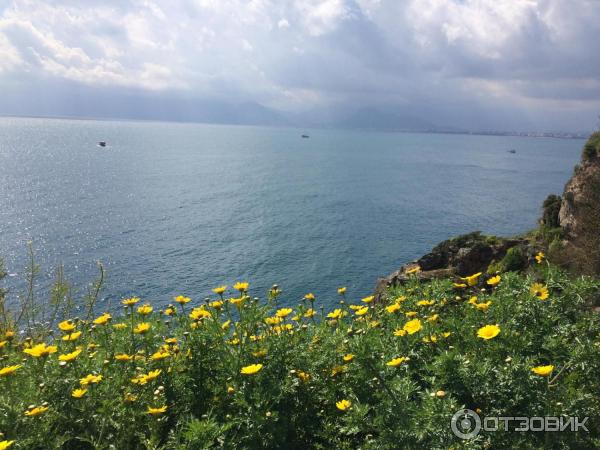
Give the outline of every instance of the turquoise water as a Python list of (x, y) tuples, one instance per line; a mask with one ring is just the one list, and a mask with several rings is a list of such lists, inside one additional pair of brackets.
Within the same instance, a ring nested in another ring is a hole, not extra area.
[[(377, 278), (398, 268), (400, 264), (424, 253), (442, 239), (474, 230), (507, 236), (534, 228), (543, 199), (550, 193), (560, 193), (579, 157), (583, 141), (536, 138), (369, 132), (186, 124), (2, 118), (0, 124), (0, 251), (11, 274), (21, 275), (27, 261), (26, 241), (31, 240), (44, 273), (63, 262), (68, 278), (82, 288), (96, 275), (95, 262), (100, 259), (108, 270), (103, 302), (134, 294), (161, 304), (182, 293), (202, 300), (216, 284), (250, 280), (253, 295), (261, 294), (275, 282), (284, 290), (283, 303), (295, 304), (303, 294), (312, 291), (326, 306), (336, 300), (336, 288), (344, 284), (353, 299), (369, 294)], [(7, 282), (17, 293), (21, 287), (15, 275)], [(38, 280), (42, 291), (47, 284), (48, 276)], [(105, 149), (95, 145), (100, 139), (109, 142)], [(308, 131), (310, 139), (299, 138)]]

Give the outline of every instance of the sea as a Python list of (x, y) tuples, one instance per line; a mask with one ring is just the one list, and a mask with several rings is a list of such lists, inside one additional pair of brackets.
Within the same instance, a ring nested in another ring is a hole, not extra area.
[(355, 301), (372, 293), (376, 280), (428, 251), (440, 241), (475, 230), (508, 237), (535, 228), (546, 195), (560, 194), (580, 156), (583, 140), (571, 139), (284, 128), (178, 123), (28, 118), (0, 118), (0, 255), (9, 274), (3, 282), (13, 304), (24, 295), (26, 268), (29, 264), (29, 245), (40, 268), (35, 280), (36, 298), (44, 299), (58, 267), (62, 266), (76, 299), (81, 299), (98, 274), (98, 261), (105, 267), (105, 278), (98, 309), (114, 309), (121, 298), (135, 295), (158, 306), (172, 302), (175, 295), (186, 295), (198, 302), (211, 295), (211, 287), (248, 280), (252, 296), (262, 297), (274, 283), (282, 289), (280, 304), (296, 305), (305, 293), (313, 292), (319, 305), (329, 309), (338, 301), (337, 288), (346, 285), (348, 298)]

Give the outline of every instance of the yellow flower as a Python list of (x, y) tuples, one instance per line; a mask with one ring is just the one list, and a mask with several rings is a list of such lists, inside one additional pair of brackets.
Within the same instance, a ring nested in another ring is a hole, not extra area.
[(0, 450), (5, 450), (9, 448), (15, 441), (13, 440), (7, 441), (9, 440), (2, 440), (4, 441), (0, 441)]
[(283, 308), (278, 310), (277, 309), (276, 316), (282, 318), (283, 318), (287, 316), (293, 312), (293, 309), (291, 308)]
[(345, 399), (336, 402), (336, 406), (339, 410), (344, 411), (345, 411), (351, 408), (352, 404), (349, 400)]
[(159, 369), (157, 370), (151, 371), (147, 374), (141, 374), (132, 379), (131, 380), (132, 383), (137, 384), (144, 385), (148, 383), (146, 382), (152, 381), (158, 377), (161, 373), (163, 371)]
[(11, 339), (15, 336), (15, 332), (11, 330), (9, 330), (5, 332), (5, 338), (7, 339)]
[(479, 310), (482, 311), (487, 311), (492, 303), (491, 301), (488, 301), (484, 303), (474, 303), (473, 306)]
[(531, 287), (529, 292), (540, 300), (546, 300), (549, 296), (549, 292), (547, 288), (547, 287), (540, 283), (534, 283)]
[(44, 343), (40, 343), (30, 348), (24, 349), (23, 352), (33, 357), (44, 357), (50, 354), (57, 352), (57, 346), (48, 346)]
[(116, 330), (123, 330), (127, 328), (127, 324), (123, 323), (116, 323), (118, 324), (113, 324), (112, 327)]
[(531, 371), (537, 375), (544, 377), (545, 377), (549, 376), (552, 372), (555, 366), (551, 365), (546, 365), (544, 366), (538, 366), (531, 369)]
[(138, 397), (135, 395), (130, 393), (126, 393), (124, 396), (123, 400), (127, 403), (132, 403), (136, 401)]
[(346, 371), (346, 367), (345, 366), (337, 365), (339, 366), (334, 366), (331, 371), (331, 376), (334, 377), (337, 375)]
[(63, 336), (62, 335), (62, 340), (65, 341), (74, 341), (78, 339), (81, 336), (82, 332), (80, 331), (75, 331), (77, 332), (67, 334)]
[(134, 356), (123, 353), (118, 353), (120, 354), (116, 354), (114, 358), (118, 361), (130, 361), (134, 359)]
[(76, 327), (72, 320), (69, 319), (59, 323), (58, 325), (59, 329), (65, 332), (69, 332), (73, 331)]
[(477, 298), (476, 296), (472, 296), (468, 301), (469, 304), (474, 305), (476, 304), (478, 299)]
[(228, 386), (227, 388), (227, 392), (228, 394), (232, 394), (235, 393), (235, 388), (231, 386)]
[(421, 340), (425, 343), (436, 343), (437, 341), (437, 336), (433, 335), (432, 335), (428, 337), (425, 337)]
[(176, 344), (177, 342), (177, 338), (172, 337), (170, 338), (166, 338), (165, 341), (166, 344)]
[(390, 305), (385, 308), (388, 313), (393, 313), (400, 310), (401, 308), (401, 307), (399, 303), (395, 303)]
[(46, 412), (50, 408), (43, 406), (38, 406), (40, 407), (35, 407), (25, 411), (24, 415), (28, 417), (35, 417), (40, 415)]
[(310, 308), (304, 313), (304, 317), (306, 318), (310, 318), (314, 316), (316, 313), (316, 311), (314, 309)]
[(499, 326), (497, 325), (488, 325), (481, 327), (477, 332), (477, 336), (480, 338), (487, 340), (491, 339), (497, 336), (500, 332), (501, 331)]
[(225, 322), (221, 324), (221, 328), (224, 330), (225, 330), (230, 326), (231, 322), (231, 320), (229, 320), (225, 321)]
[(433, 300), (420, 300), (422, 301), (418, 301), (417, 304), (419, 306), (430, 306), (434, 304), (436, 302)]
[(310, 376), (308, 373), (301, 371), (296, 372), (296, 374), (299, 379), (306, 383), (307, 382), (310, 380)]
[(216, 294), (221, 295), (226, 291), (227, 287), (226, 285), (222, 285), (212, 289), (212, 291)]
[(436, 322), (439, 318), (439, 314), (434, 314), (430, 316), (425, 319), (429, 322)]
[(314, 301), (315, 299), (315, 295), (313, 293), (309, 293), (305, 295), (304, 298), (305, 299), (309, 301)]
[(486, 282), (487, 284), (491, 286), (495, 286), (499, 284), (501, 280), (501, 276), (500, 275), (496, 275), (496, 276), (489, 278)]
[(253, 356), (257, 358), (261, 358), (266, 356), (267, 355), (267, 351), (263, 349), (252, 353)]
[(461, 280), (466, 281), (468, 285), (469, 286), (473, 286), (477, 284), (478, 280), (482, 273), (480, 272), (477, 273), (466, 277), (461, 277)]
[(420, 320), (418, 319), (413, 319), (405, 324), (403, 328), (403, 330), (407, 332), (410, 336), (411, 335), (417, 332), (422, 329), (422, 324)]
[(143, 334), (150, 330), (151, 326), (151, 324), (150, 323), (142, 322), (143, 323), (139, 323), (133, 330), (135, 334)]
[(538, 264), (541, 264), (543, 261), (545, 257), (545, 255), (544, 253), (540, 251), (535, 256), (535, 258)]
[(396, 329), (393, 334), (395, 335), (393, 336), (397, 336), (399, 337), (404, 336), (408, 333), (403, 329)]
[(157, 378), (162, 372), (162, 370), (158, 369), (156, 370), (150, 371), (146, 376), (146, 380), (149, 381), (151, 381)]
[(419, 267), (418, 265), (416, 266), (406, 270), (405, 273), (406, 274), (408, 275), (415, 274), (421, 271), (420, 265)]
[(103, 325), (105, 324), (112, 319), (112, 316), (108, 313), (104, 313), (104, 314), (100, 316), (93, 321), (94, 324), (99, 325)]
[(411, 359), (407, 357), (397, 357), (399, 358), (395, 358), (387, 362), (386, 365), (392, 367), (396, 367), (400, 365), (405, 362), (409, 361)]
[(71, 396), (78, 399), (83, 397), (87, 392), (87, 389), (76, 389), (72, 391)]
[(374, 300), (375, 296), (372, 295), (361, 299), (362, 302), (366, 303), (370, 303)]
[(191, 298), (180, 295), (174, 298), (177, 303), (182, 304), (186, 304), (190, 302), (191, 300)]
[(0, 341), (0, 348), (2, 348), (9, 342), (6, 340), (2, 341)]
[(219, 310), (223, 307), (224, 302), (220, 300), (218, 301), (214, 301), (209, 304), (209, 306), (213, 307), (214, 309)]
[(244, 375), (251, 375), (255, 374), (260, 371), (263, 367), (263, 365), (261, 364), (254, 364), (243, 367), (240, 372), (240, 373)]
[(68, 362), (72, 361), (78, 357), (82, 350), (80, 349), (76, 349), (76, 350), (70, 353), (64, 354), (62, 354), (58, 356), (59, 361), (63, 361)]
[(21, 365), (11, 365), (13, 366), (8, 366), (0, 369), (0, 378), (2, 377), (6, 377), (12, 375), (23, 366)]
[(327, 315), (328, 318), (335, 319), (339, 319), (343, 317), (344, 315), (343, 311), (342, 310), (338, 308), (339, 309), (336, 309)]
[(167, 410), (167, 406), (165, 405), (161, 407), (155, 407), (157, 408), (151, 407), (149, 406), (147, 409), (147, 413), (151, 415), (160, 415), (166, 412)]
[(142, 374), (131, 379), (131, 382), (134, 384), (146, 385), (147, 381), (146, 375)]
[(137, 312), (142, 315), (147, 315), (153, 312), (153, 308), (152, 306), (148, 304), (145, 304), (137, 308)]
[(83, 386), (87, 386), (91, 384), (96, 384), (103, 380), (103, 376), (101, 375), (97, 375), (89, 374), (83, 378), (80, 379), (80, 385)]
[(246, 293), (249, 287), (249, 283), (247, 282), (238, 282), (234, 284), (233, 288), (241, 293)]
[(349, 362), (353, 360), (354, 359), (354, 355), (352, 354), (347, 354), (343, 356), (343, 360), (346, 362)]
[(451, 332), (443, 332), (442, 335), (444, 338), (448, 338), (451, 334)]
[(369, 309), (369, 307), (367, 306), (365, 306), (360, 308), (356, 310), (355, 311), (355, 315), (360, 316), (362, 316), (368, 313)]
[(152, 360), (161, 360), (169, 357), (170, 355), (170, 353), (166, 351), (162, 350), (155, 352), (151, 357)]
[(278, 317), (268, 317), (266, 318), (265, 319), (265, 323), (268, 325), (276, 325), (282, 322), (283, 320), (282, 318)]
[(410, 318), (411, 317), (415, 317), (417, 314), (418, 313), (414, 311), (410, 311), (405, 313), (405, 316)]
[(134, 305), (139, 302), (140, 299), (136, 297), (133, 297), (129, 298), (122, 300), (122, 304), (126, 306), (130, 307)]
[(467, 284), (461, 283), (453, 283), (453, 287), (459, 289), (466, 288), (467, 286)]
[(347, 288), (345, 287), (341, 287), (337, 289), (338, 294), (340, 295), (344, 295), (346, 292)]
[(242, 296), (238, 298), (231, 298), (230, 297), (229, 302), (235, 306), (239, 309), (243, 306), (243, 304), (247, 298), (246, 296)]
[(192, 308), (194, 309), (190, 312), (189, 317), (194, 320), (199, 320), (210, 317), (212, 316), (210, 312), (202, 307), (198, 307), (196, 308)]
[(442, 390), (438, 390), (435, 394), (436, 397), (441, 398), (442, 398), (446, 396), (446, 392)]

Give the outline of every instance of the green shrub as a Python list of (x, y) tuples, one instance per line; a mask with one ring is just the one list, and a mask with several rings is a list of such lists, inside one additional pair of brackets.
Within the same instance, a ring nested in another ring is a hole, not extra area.
[(559, 215), (561, 204), (562, 197), (552, 194), (547, 197), (543, 203), (543, 209), (542, 224), (547, 227), (555, 228), (560, 226)]
[(583, 153), (582, 158), (584, 161), (588, 161), (592, 160), (596, 158), (600, 152), (600, 132), (594, 132), (590, 137), (584, 145)]
[(500, 262), (501, 266), (501, 271), (517, 271), (521, 270), (525, 268), (527, 264), (527, 258), (524, 253), (520, 246), (516, 246), (509, 249), (504, 257)]

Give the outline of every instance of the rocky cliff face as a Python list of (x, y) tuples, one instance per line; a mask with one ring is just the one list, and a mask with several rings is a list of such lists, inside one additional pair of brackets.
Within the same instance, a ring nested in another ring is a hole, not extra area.
[(564, 190), (558, 215), (558, 219), (562, 232), (563, 241), (561, 246), (554, 252), (561, 262), (568, 267), (583, 273), (600, 274), (600, 131), (592, 135), (584, 147), (581, 164), (576, 167), (573, 176), (567, 183)]

